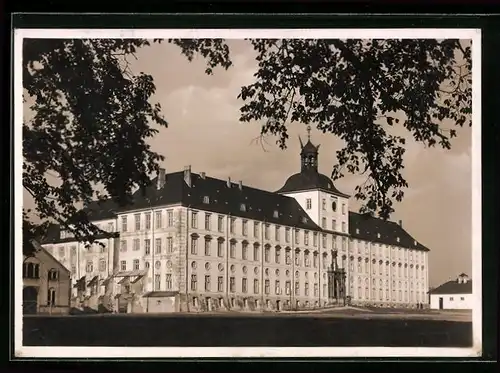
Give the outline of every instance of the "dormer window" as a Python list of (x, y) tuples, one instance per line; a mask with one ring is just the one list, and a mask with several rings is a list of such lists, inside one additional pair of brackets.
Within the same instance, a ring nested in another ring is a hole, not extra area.
[(379, 240), (381, 236), (380, 233), (377, 233), (377, 237)]
[(302, 217), (302, 221), (303, 223), (307, 223), (308, 219), (306, 217)]
[(359, 234), (360, 232), (359, 228), (356, 228), (356, 234)]
[(278, 218), (279, 216), (279, 212), (276, 210), (274, 210), (273, 215), (274, 218)]
[(209, 196), (204, 196), (203, 198), (203, 202), (204, 204), (208, 204), (210, 203), (210, 199)]
[(397, 236), (396, 240), (399, 244), (400, 241), (400, 238), (398, 237)]
[(241, 205), (240, 203), (240, 211), (244, 211), (242, 212), (246, 211), (246, 206), (243, 202)]
[(63, 239), (66, 237), (66, 232), (63, 230), (61, 230), (60, 233), (60, 238)]
[(414, 246), (417, 246), (417, 241), (415, 239), (414, 244)]

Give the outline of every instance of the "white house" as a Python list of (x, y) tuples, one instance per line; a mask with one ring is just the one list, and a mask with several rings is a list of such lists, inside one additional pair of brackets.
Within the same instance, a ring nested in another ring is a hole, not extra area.
[(472, 282), (466, 274), (462, 273), (454, 280), (449, 281), (430, 291), (430, 309), (472, 309)]

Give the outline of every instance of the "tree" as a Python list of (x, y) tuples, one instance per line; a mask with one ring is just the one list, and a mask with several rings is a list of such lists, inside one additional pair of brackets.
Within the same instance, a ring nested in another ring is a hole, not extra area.
[[(33, 212), (23, 210), (23, 250), (27, 255), (34, 251), (30, 240), (44, 235), (50, 223), (55, 222), (64, 229), (73, 233), (78, 240), (92, 242), (94, 237), (105, 233), (89, 222), (84, 210), (77, 208), (78, 204), (88, 204), (95, 198), (102, 200), (113, 200), (119, 207), (129, 203), (134, 188), (146, 186), (149, 182), (149, 175), (158, 170), (158, 164), (164, 157), (150, 150), (147, 140), (158, 132), (151, 124), (167, 127), (167, 122), (161, 113), (160, 103), (150, 104), (149, 99), (156, 89), (152, 77), (142, 72), (135, 76), (129, 69), (128, 58), (133, 57), (138, 48), (149, 46), (150, 41), (137, 39), (64, 39), (25, 39), (23, 43), (23, 83), (26, 102), (32, 102), (29, 107), (34, 116), (23, 123), (23, 187), (34, 199), (35, 213), (42, 223), (34, 223), (31, 219)], [(228, 48), (219, 40), (172, 40), (167, 41), (180, 47), (182, 52), (191, 60), (196, 52), (207, 58), (207, 74), (211, 74), (214, 66), (229, 67)], [(52, 176), (59, 181), (55, 184), (47, 179)], [(97, 186), (103, 187), (103, 192), (97, 193)]]
[[(346, 146), (337, 152), (338, 164), (333, 168), (332, 179), (342, 178), (344, 171), (366, 175), (366, 182), (356, 188), (355, 198), (365, 201), (364, 210), (387, 219), (393, 210), (393, 200), (402, 201), (407, 183), (402, 174), (405, 139), (390, 133), (390, 129), (398, 125), (407, 129), (418, 142), (449, 149), (456, 132), (454, 128), (445, 130), (440, 123), (449, 118), (458, 126), (471, 125), (471, 43), (455, 40), (306, 40), (250, 39), (249, 43), (257, 53), (258, 66), (254, 83), (241, 88), (241, 121), (265, 120), (260, 134), (278, 136), (277, 145), (286, 148), (288, 123), (295, 121), (313, 125), (344, 140)], [(149, 100), (155, 89), (152, 77), (146, 74), (133, 75), (128, 68), (127, 57), (133, 56), (136, 49), (151, 44), (144, 40), (31, 40), (23, 42), (23, 82), (25, 90), (36, 102), (30, 107), (36, 116), (23, 126), (23, 186), (34, 197), (37, 213), (41, 219), (53, 219), (80, 239), (91, 240), (96, 233), (101, 233), (75, 206), (75, 202), (87, 203), (95, 197), (95, 185), (102, 185), (106, 191), (97, 198), (110, 198), (120, 205), (127, 205), (133, 188), (148, 185), (150, 172), (157, 171), (162, 156), (151, 151), (145, 140), (156, 134), (149, 122), (167, 127), (159, 104), (150, 105)], [(167, 40), (181, 47), (181, 51), (190, 61), (197, 52), (207, 59), (207, 74), (218, 66), (228, 69), (231, 65), (229, 49), (222, 39)], [(24, 215), (24, 233), (31, 237), (41, 234), (47, 224), (35, 225)], [(47, 173), (54, 173), (62, 181), (57, 187), (47, 183)]]

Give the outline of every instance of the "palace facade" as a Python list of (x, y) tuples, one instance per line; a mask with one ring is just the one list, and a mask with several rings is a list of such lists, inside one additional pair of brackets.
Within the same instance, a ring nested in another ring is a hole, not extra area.
[(283, 310), (322, 307), (345, 303), (392, 307), (408, 307), (427, 306), (428, 272), (428, 249), (417, 241), (397, 223), (349, 211), (349, 196), (336, 189), (331, 179), (318, 172), (318, 148), (309, 139), (305, 145), (301, 143), (301, 171), (289, 177), (277, 192), (264, 191), (236, 182), (212, 178), (203, 173), (193, 173), (190, 166), (181, 171), (167, 174), (162, 168), (149, 187), (135, 192), (132, 204), (126, 208), (118, 208), (110, 201), (95, 203), (85, 209), (91, 221), (105, 231), (117, 233), (115, 237), (98, 239), (99, 243), (87, 247), (54, 225), (44, 241), (44, 247), (71, 272), (73, 280), (73, 304), (94, 308), (103, 307), (114, 312), (184, 312), (221, 310)]

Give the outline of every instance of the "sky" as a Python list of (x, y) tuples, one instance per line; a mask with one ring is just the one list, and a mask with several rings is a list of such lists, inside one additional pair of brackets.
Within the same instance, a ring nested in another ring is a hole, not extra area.
[[(205, 172), (209, 176), (224, 179), (228, 177), (235, 181), (242, 180), (245, 185), (272, 191), (278, 190), (289, 176), (300, 171), (300, 148), (298, 137), (307, 138), (306, 125), (296, 123), (290, 124), (287, 150), (280, 150), (271, 137), (264, 149), (255, 139), (259, 136), (261, 123), (256, 122), (244, 123), (239, 122), (239, 109), (242, 104), (237, 98), (241, 86), (251, 83), (257, 66), (248, 42), (240, 40), (230, 40), (232, 65), (229, 70), (215, 69), (212, 77), (205, 74), (205, 61), (200, 57), (189, 63), (177, 47), (169, 44), (156, 44), (138, 51), (136, 60), (131, 59), (131, 69), (137, 73), (144, 72), (153, 76), (157, 90), (151, 101), (160, 103), (169, 125), (167, 129), (162, 128), (150, 142), (152, 150), (166, 156), (161, 166), (169, 172), (179, 171), (190, 164), (193, 172)], [(460, 273), (471, 273), (471, 128), (458, 129), (458, 137), (453, 139), (451, 151), (438, 148), (427, 148), (407, 137), (404, 174), (409, 185), (403, 201), (394, 205), (396, 211), (390, 216), (393, 221), (402, 220), (404, 228), (418, 241), (429, 248), (429, 269), (430, 285), (435, 286), (454, 278)], [(314, 144), (321, 144), (319, 155), (319, 171), (329, 176), (336, 160), (335, 153), (343, 144), (331, 134), (323, 134), (313, 128), (310, 135)], [(353, 195), (355, 186), (365, 180), (346, 173), (344, 178), (336, 181), (335, 185), (341, 192)], [(362, 203), (351, 198), (349, 210), (357, 212)]]

